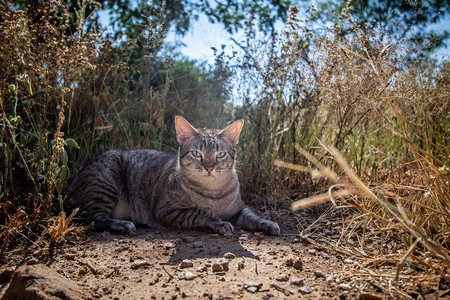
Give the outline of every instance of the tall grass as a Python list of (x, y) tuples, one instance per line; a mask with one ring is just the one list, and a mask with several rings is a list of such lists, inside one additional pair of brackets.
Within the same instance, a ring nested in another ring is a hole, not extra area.
[[(241, 58), (245, 76), (242, 81), (242, 95), (248, 95), (241, 112), (249, 120), (246, 134), (243, 138), (243, 171), (250, 180), (244, 183), (245, 192), (257, 194), (264, 191), (270, 205), (280, 205), (280, 198), (285, 199), (284, 204), (290, 203), (299, 198), (306, 198), (293, 204), (292, 208), (298, 209), (332, 200), (338, 207), (351, 207), (358, 215), (350, 220), (347, 228), (372, 225), (382, 232), (388, 232), (401, 237), (403, 244), (401, 255), (395, 254), (398, 268), (395, 278), (398, 283), (398, 275), (405, 261), (421, 264), (442, 279), (448, 281), (450, 234), (449, 212), (450, 176), (449, 67), (447, 61), (438, 66), (433, 60), (419, 55), (415, 49), (404, 49), (401, 42), (395, 45), (389, 41), (389, 36), (375, 28), (363, 30), (353, 23), (351, 16), (344, 16), (335, 27), (312, 32), (307, 29), (308, 21), (298, 21), (298, 11), (295, 7), (290, 10), (290, 19), (285, 32), (271, 43), (258, 43), (249, 38), (242, 46), (245, 51)], [(339, 28), (345, 25), (349, 34), (342, 36)], [(250, 86), (258, 92), (249, 92), (244, 86)], [(435, 262), (430, 261), (427, 256), (437, 258)], [(315, 18), (312, 10), (308, 20)], [(335, 198), (347, 199), (337, 203)], [(364, 235), (361, 239), (364, 251)]]

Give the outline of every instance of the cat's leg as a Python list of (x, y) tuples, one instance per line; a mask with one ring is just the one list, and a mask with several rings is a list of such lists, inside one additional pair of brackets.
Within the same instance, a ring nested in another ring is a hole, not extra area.
[(157, 217), (161, 223), (169, 227), (186, 228), (200, 228), (209, 229), (217, 233), (222, 233), (223, 229), (220, 228), (224, 227), (225, 231), (232, 232), (234, 231), (234, 227), (230, 222), (224, 221), (218, 216), (214, 213), (210, 211), (204, 210), (197, 208), (169, 208), (160, 213)]
[(272, 221), (263, 218), (255, 214), (252, 210), (248, 208), (243, 208), (235, 217), (236, 221), (234, 223), (237, 227), (253, 231), (262, 231), (269, 234), (274, 235), (280, 235), (280, 229), (278, 224)]

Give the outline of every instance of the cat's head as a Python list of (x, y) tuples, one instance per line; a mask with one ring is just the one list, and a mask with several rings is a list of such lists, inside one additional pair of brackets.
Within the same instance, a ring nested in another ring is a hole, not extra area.
[(244, 120), (237, 120), (226, 128), (221, 130), (211, 129), (196, 129), (182, 117), (176, 115), (175, 120), (175, 126), (177, 134), (177, 139), (180, 145), (179, 152), (179, 166), (184, 176), (189, 176), (189, 178), (199, 182), (212, 182), (227, 179), (235, 173), (234, 165), (236, 152), (235, 147), (238, 142), (239, 136), (244, 123)]

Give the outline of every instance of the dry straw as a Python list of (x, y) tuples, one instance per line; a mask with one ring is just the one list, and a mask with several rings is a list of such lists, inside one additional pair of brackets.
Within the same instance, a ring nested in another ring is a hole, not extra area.
[[(400, 228), (410, 233), (415, 240), (409, 246), (402, 256), (395, 255), (388, 257), (377, 258), (369, 262), (364, 266), (368, 267), (378, 264), (373, 261), (379, 260), (377, 262), (396, 260), (397, 267), (395, 275), (385, 275), (389, 278), (394, 280), (393, 282), (396, 286), (400, 279), (405, 279), (416, 280), (421, 277), (405, 276), (399, 275), (406, 260), (411, 260), (420, 264), (436, 272), (437, 276), (449, 282), (450, 278), (446, 270), (450, 270), (450, 260), (447, 249), (442, 245), (431, 237), (430, 233), (428, 233), (411, 219), (408, 212), (402, 207), (399, 201), (395, 202), (388, 200), (387, 193), (380, 189), (371, 189), (361, 181), (338, 150), (334, 147), (326, 147), (322, 145), (334, 158), (336, 162), (342, 170), (345, 176), (339, 177), (333, 170), (321, 164), (311, 155), (297, 144), (296, 149), (310, 161), (316, 165), (318, 169), (314, 169), (303, 166), (288, 163), (278, 160), (273, 163), (277, 166), (303, 172), (307, 172), (316, 176), (329, 178), (335, 184), (330, 188), (329, 192), (302, 199), (291, 204), (291, 210), (297, 210), (302, 209), (329, 201), (334, 202), (337, 198), (346, 199), (351, 198), (360, 205), (359, 209), (363, 212), (366, 210), (363, 206), (360, 196), (377, 204), (387, 212), (390, 218), (384, 218), (392, 224), (384, 228)], [(418, 249), (419, 242), (438, 261), (434, 262), (421, 258), (413, 252)], [(384, 278), (384, 277), (371, 271), (372, 277)], [(341, 187), (342, 189), (336, 191), (332, 191), (332, 187)], [(428, 274), (428, 277), (433, 275)]]

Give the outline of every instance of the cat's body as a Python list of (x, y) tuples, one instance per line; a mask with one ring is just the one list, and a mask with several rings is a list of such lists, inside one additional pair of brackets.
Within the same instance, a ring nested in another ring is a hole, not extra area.
[(187, 121), (180, 117), (176, 117), (177, 138), (180, 144), (178, 156), (151, 150), (136, 150), (128, 151), (112, 150), (99, 154), (91, 159), (86, 166), (74, 176), (71, 185), (72, 203), (86, 211), (88, 224), (93, 221), (96, 228), (100, 230), (109, 230), (123, 234), (132, 234), (136, 231), (134, 223), (152, 225), (161, 224), (168, 227), (187, 228), (203, 228), (218, 232), (233, 231), (235, 226), (246, 229), (278, 235), (281, 231), (276, 223), (263, 219), (244, 206), (240, 195), (238, 178), (234, 167), (236, 143), (244, 121), (237, 121), (224, 130), (194, 129)]

